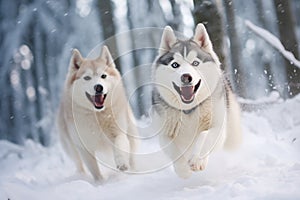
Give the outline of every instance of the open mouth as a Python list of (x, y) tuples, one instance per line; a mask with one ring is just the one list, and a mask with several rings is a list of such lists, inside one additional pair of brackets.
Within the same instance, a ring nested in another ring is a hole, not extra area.
[(96, 93), (95, 95), (91, 95), (86, 92), (86, 95), (89, 100), (94, 106), (97, 109), (102, 109), (104, 107), (104, 103), (106, 98), (106, 94), (101, 94), (103, 93), (98, 94)]
[(185, 85), (181, 87), (177, 86), (173, 81), (172, 84), (173, 82), (173, 86), (180, 96), (182, 101), (187, 104), (191, 103), (194, 100), (195, 94), (197, 91), (200, 85), (201, 82), (201, 78), (195, 86), (191, 85)]

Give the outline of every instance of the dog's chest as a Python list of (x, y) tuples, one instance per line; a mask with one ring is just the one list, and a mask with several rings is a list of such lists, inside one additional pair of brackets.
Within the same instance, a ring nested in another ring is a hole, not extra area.
[(78, 115), (80, 114), (76, 115), (78, 116), (74, 115), (74, 121), (75, 135), (77, 135), (81, 142), (89, 144), (93, 144), (98, 146), (99, 144), (110, 143), (110, 142), (113, 137), (113, 131), (114, 123), (109, 123), (109, 117), (108, 117), (104, 119), (100, 119), (94, 114), (84, 114)]
[(203, 109), (199, 107), (199, 108), (194, 111), (193, 113), (189, 114), (182, 114), (182, 117), (180, 121), (178, 122), (180, 125), (179, 135), (185, 135), (185, 138), (188, 134), (188, 137), (192, 137), (196, 135), (197, 134), (201, 133), (201, 132), (209, 129), (211, 124), (212, 116), (211, 111), (209, 110)]
[(211, 106), (208, 105), (204, 104), (199, 106), (194, 110), (192, 112), (187, 114), (181, 111), (168, 110), (167, 113), (168, 118), (169, 118), (166, 122), (165, 126), (164, 126), (167, 132), (173, 132), (177, 134), (175, 135), (182, 135), (189, 136), (197, 134), (210, 128), (212, 123), (212, 118), (213, 116)]

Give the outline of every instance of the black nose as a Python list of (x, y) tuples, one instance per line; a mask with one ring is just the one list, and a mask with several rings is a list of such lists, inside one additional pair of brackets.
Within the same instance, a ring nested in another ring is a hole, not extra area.
[(99, 84), (98, 84), (94, 86), (94, 88), (96, 92), (97, 93), (101, 93), (103, 90), (103, 86)]
[(186, 84), (189, 83), (193, 82), (192, 81), (192, 76), (189, 74), (183, 74), (181, 77), (181, 81)]

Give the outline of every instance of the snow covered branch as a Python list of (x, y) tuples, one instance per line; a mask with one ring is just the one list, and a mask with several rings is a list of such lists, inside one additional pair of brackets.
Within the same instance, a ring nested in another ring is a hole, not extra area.
[(284, 100), (280, 98), (280, 94), (276, 91), (272, 91), (268, 96), (253, 100), (250, 99), (238, 98), (238, 101), (241, 106), (242, 111), (255, 111), (260, 110), (266, 108), (271, 105), (277, 104), (283, 101)]
[(296, 59), (294, 55), (289, 51), (287, 51), (279, 39), (274, 35), (268, 31), (255, 25), (251, 22), (247, 20), (245, 22), (246, 26), (263, 39), (276, 49), (287, 59), (293, 64), (299, 68), (300, 68), (300, 61)]

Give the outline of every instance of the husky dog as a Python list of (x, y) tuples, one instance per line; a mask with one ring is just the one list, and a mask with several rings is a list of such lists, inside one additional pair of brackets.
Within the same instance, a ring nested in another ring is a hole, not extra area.
[[(73, 49), (73, 54), (71, 59), (59, 110), (58, 121), (58, 126), (63, 147), (75, 163), (79, 172), (84, 172), (84, 165), (95, 179), (100, 181), (103, 177), (99, 169), (97, 159), (103, 164), (111, 167), (116, 165), (117, 169), (124, 171), (128, 170), (133, 163), (131, 153), (135, 152), (136, 146), (135, 136), (137, 135), (137, 130), (134, 123), (134, 118), (126, 97), (120, 74), (116, 68), (110, 53), (107, 47), (103, 46), (101, 54), (98, 58), (94, 59), (83, 58), (77, 49)], [(97, 155), (100, 154), (100, 159)]]
[(232, 91), (221, 70), (219, 60), (213, 49), (211, 41), (203, 24), (198, 24), (193, 37), (188, 40), (181, 40), (176, 37), (171, 27), (165, 27), (162, 37), (158, 56), (153, 65), (153, 79), (155, 85), (153, 91), (153, 100), (154, 108), (161, 122), (162, 132), (160, 136), (160, 145), (168, 157), (172, 160), (175, 171), (181, 178), (187, 178), (191, 175), (192, 171), (204, 170), (207, 164), (210, 153), (217, 148), (224, 147), (231, 149), (237, 146), (241, 141), (240, 112), (239, 106)]

